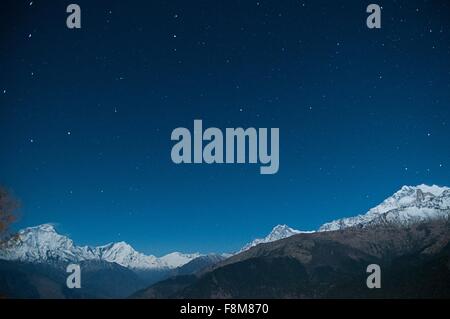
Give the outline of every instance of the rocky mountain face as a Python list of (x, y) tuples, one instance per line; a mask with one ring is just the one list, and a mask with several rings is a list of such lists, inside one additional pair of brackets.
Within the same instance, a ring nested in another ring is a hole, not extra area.
[(435, 185), (429, 186), (423, 184), (416, 186), (403, 186), (401, 189), (385, 200), (379, 205), (371, 209), (366, 213), (358, 216), (340, 219), (325, 224), (320, 227), (318, 231), (329, 231), (342, 229), (352, 227), (358, 227), (362, 228), (375, 225), (382, 225), (393, 224), (401, 226), (407, 226), (414, 223), (440, 218), (449, 218), (450, 214), (450, 188), (446, 187), (440, 187)]
[(272, 230), (265, 238), (256, 239), (244, 246), (238, 253), (245, 251), (259, 244), (271, 242), (289, 237), (297, 234), (341, 230), (346, 228), (357, 227), (361, 228), (370, 227), (376, 225), (390, 225), (407, 226), (415, 223), (437, 219), (450, 217), (450, 188), (437, 186), (436, 185), (430, 186), (422, 184), (417, 186), (404, 186), (398, 191), (378, 205), (367, 212), (356, 216), (339, 219), (324, 224), (316, 230), (310, 231), (302, 231), (294, 229), (286, 225), (277, 225)]
[[(132, 296), (136, 298), (344, 298), (415, 298), (450, 297), (450, 189), (446, 187), (419, 185), (417, 186), (405, 186), (368, 212), (354, 217), (339, 219), (323, 225), (316, 231), (304, 232), (293, 229), (285, 225), (276, 226), (267, 237), (255, 240), (243, 247), (239, 253), (194, 275), (174, 277), (160, 282)], [(366, 266), (372, 263), (379, 264), (383, 270), (383, 289), (369, 290), (366, 285)]]
[[(403, 227), (396, 225), (379, 225), (363, 228), (346, 228), (342, 230), (299, 234), (278, 241), (262, 244), (222, 261), (211, 268), (195, 275), (174, 277), (155, 284), (132, 296), (136, 298), (450, 298), (450, 222), (446, 219), (436, 219)], [(381, 266), (382, 289), (369, 289), (366, 284), (367, 274), (366, 269), (369, 264), (377, 264)]]
[(286, 225), (276, 225), (272, 230), (266, 237), (262, 238), (258, 238), (247, 244), (238, 252), (242, 252), (262, 243), (266, 243), (276, 241), (282, 239), (301, 233), (306, 233), (292, 228)]

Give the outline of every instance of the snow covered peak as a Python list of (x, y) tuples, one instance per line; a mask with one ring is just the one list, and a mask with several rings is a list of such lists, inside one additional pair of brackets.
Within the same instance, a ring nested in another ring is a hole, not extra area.
[[(118, 242), (96, 247), (78, 246), (68, 237), (58, 233), (53, 224), (45, 224), (24, 229), (19, 232), (19, 240), (13, 242), (0, 251), (0, 259), (34, 262), (64, 261), (73, 262), (88, 260), (101, 260), (116, 263), (131, 269), (172, 269), (183, 265), (200, 256), (200, 253), (186, 254), (174, 252), (158, 258), (152, 255), (146, 255), (139, 252), (126, 242)], [(353, 217), (339, 219), (322, 225), (318, 231), (329, 231), (342, 229), (350, 227), (362, 227), (384, 224), (407, 225), (414, 222), (419, 222), (439, 218), (450, 218), (450, 187), (432, 186), (422, 184), (415, 186), (404, 186), (381, 203), (364, 214)], [(239, 252), (245, 251), (259, 244), (271, 242), (289, 237), (303, 232), (292, 228), (286, 225), (276, 225), (266, 237), (256, 239), (245, 245)]]
[(410, 189), (415, 190), (413, 189), (420, 190), (424, 193), (429, 193), (435, 196), (439, 196), (443, 194), (446, 191), (450, 190), (450, 188), (448, 187), (443, 187), (436, 185), (431, 185), (431, 186), (424, 184), (419, 184), (421, 185), (413, 186), (403, 186), (402, 189)]
[(446, 187), (441, 187), (434, 185), (430, 186), (422, 184), (417, 186), (403, 186), (401, 189), (385, 200), (379, 205), (371, 209), (368, 213), (373, 214), (382, 214), (394, 209), (400, 209), (398, 208), (414, 205), (423, 202), (431, 201), (440, 196), (450, 189)]
[(179, 252), (174, 252), (161, 257), (160, 259), (162, 262), (169, 266), (170, 264), (170, 268), (174, 268), (179, 267), (185, 264), (198, 257), (203, 256), (199, 253), (188, 254), (184, 254)]
[(0, 251), (0, 259), (31, 261), (37, 260), (46, 261), (75, 261), (93, 258), (92, 251), (86, 247), (77, 247), (70, 238), (57, 233), (53, 225), (49, 224), (45, 224), (26, 228), (18, 232), (19, 240), (14, 240), (12, 244), (6, 246), (8, 247)]
[(101, 251), (106, 251), (113, 252), (111, 251), (121, 252), (130, 253), (134, 252), (134, 249), (127, 243), (123, 241), (121, 241), (119, 242), (109, 243), (109, 244), (102, 246), (98, 246), (97, 249), (99, 249)]
[(307, 233), (304, 231), (300, 231), (292, 228), (286, 225), (276, 225), (272, 230), (265, 238), (258, 238), (247, 244), (238, 252), (242, 252), (247, 250), (259, 244), (271, 242), (289, 237), (296, 234), (303, 233)]
[(273, 241), (289, 237), (296, 234), (300, 233), (300, 231), (294, 229), (284, 224), (285, 225), (279, 225), (275, 226), (269, 234), (270, 235), (266, 236), (265, 240), (269, 241)]
[(127, 243), (123, 241), (115, 243), (111, 243), (107, 245), (94, 248), (98, 257), (98, 259), (110, 262), (113, 262), (128, 268), (141, 269), (164, 268), (158, 258), (152, 255), (145, 255), (136, 251), (134, 248)]
[(31, 227), (27, 228), (31, 231), (39, 231), (48, 232), (52, 232), (56, 233), (56, 231), (54, 226), (55, 225), (47, 223), (49, 224), (44, 224), (33, 227)]
[[(450, 218), (450, 188), (434, 185), (421, 184), (416, 186), (403, 186), (399, 190), (379, 204), (364, 214), (352, 217), (339, 219), (322, 225), (318, 231), (329, 231), (342, 229), (350, 227), (365, 227), (376, 224), (386, 224), (407, 225), (411, 223), (416, 222), (439, 218)], [(272, 230), (265, 238), (257, 238), (243, 247), (239, 252), (245, 251), (259, 244), (270, 242), (286, 238), (299, 233), (307, 233), (296, 230), (286, 225), (277, 225)]]
[(375, 224), (390, 223), (405, 225), (416, 222), (443, 217), (447, 219), (450, 215), (450, 188), (434, 185), (430, 186), (422, 184), (415, 186), (404, 186), (381, 203), (364, 214), (353, 217), (340, 219), (325, 224), (320, 227), (318, 231), (326, 231), (337, 230), (349, 227), (364, 227)]
[(160, 258), (150, 255), (145, 255), (136, 251), (134, 248), (125, 242), (112, 243), (102, 246), (95, 247), (83, 246), (76, 246), (72, 240), (66, 236), (59, 234), (51, 224), (44, 224), (38, 226), (25, 228), (19, 232), (19, 240), (13, 242), (5, 248), (0, 251), (0, 259), (11, 260), (17, 260), (29, 262), (49, 262), (53, 261), (74, 262), (78, 262), (88, 260), (101, 260), (109, 262), (113, 262), (128, 268), (135, 269), (170, 269), (178, 267), (201, 255), (199, 254), (189, 254), (173, 253)]

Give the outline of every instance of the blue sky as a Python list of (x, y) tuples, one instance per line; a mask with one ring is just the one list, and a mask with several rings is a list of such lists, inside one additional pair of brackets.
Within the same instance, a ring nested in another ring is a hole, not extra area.
[[(77, 243), (94, 245), (123, 240), (144, 252), (159, 255), (173, 251), (234, 251), (253, 238), (263, 236), (278, 223), (304, 230), (313, 229), (332, 219), (363, 213), (404, 185), (429, 184), (450, 185), (450, 58), (450, 4), (446, 2), (412, 1), (383, 2), (381, 30), (369, 30), (365, 25), (365, 6), (359, 1), (220, 1), (216, 2), (198, 1), (132, 1), (126, 5), (118, 1), (77, 1), (82, 10), (82, 30), (70, 30), (65, 27), (65, 2), (42, 1), (1, 1), (1, 48), (0, 54), (0, 147), (0, 183), (13, 190), (23, 205), (17, 228), (49, 222), (56, 223), (60, 231), (71, 236)], [(175, 165), (170, 158), (172, 130), (180, 126), (192, 129), (194, 119), (202, 119), (204, 127), (278, 127), (280, 131), (280, 171), (274, 175), (259, 175), (259, 165)]]

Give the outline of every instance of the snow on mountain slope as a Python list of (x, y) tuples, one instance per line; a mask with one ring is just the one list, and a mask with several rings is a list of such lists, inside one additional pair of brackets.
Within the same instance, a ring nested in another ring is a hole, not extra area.
[(308, 232), (296, 230), (286, 225), (276, 225), (272, 230), (265, 238), (258, 238), (247, 244), (238, 252), (242, 252), (247, 250), (259, 244), (271, 242), (289, 237), (296, 234), (303, 233), (308, 233)]
[(0, 259), (11, 260), (17, 260), (31, 262), (49, 262), (53, 261), (78, 262), (88, 260), (101, 260), (116, 263), (128, 268), (145, 270), (152, 269), (172, 269), (180, 266), (201, 255), (199, 253), (193, 254), (172, 253), (162, 257), (158, 258), (152, 255), (145, 255), (136, 251), (128, 244), (124, 242), (113, 243), (106, 245), (97, 247), (81, 246), (76, 246), (70, 238), (57, 233), (53, 225), (47, 224), (26, 228), (19, 232), (19, 236), (20, 240), (13, 242), (4, 249), (0, 250)]
[(75, 246), (72, 240), (67, 237), (61, 235), (56, 232), (54, 226), (49, 224), (45, 224), (39, 226), (26, 228), (19, 232), (19, 236), (20, 240), (10, 245), (8, 245), (6, 249), (0, 250), (0, 259), (19, 260), (29, 261), (36, 260), (40, 260), (44, 261), (57, 260), (73, 261), (91, 259), (95, 258), (95, 251), (89, 247), (81, 247)]
[[(0, 250), (0, 259), (36, 262), (55, 261), (57, 260), (75, 262), (86, 260), (102, 260), (116, 263), (131, 269), (171, 269), (179, 267), (200, 256), (200, 253), (186, 254), (175, 252), (158, 258), (152, 255), (145, 255), (138, 252), (125, 242), (119, 242), (97, 247), (83, 246), (76, 246), (71, 239), (65, 236), (58, 234), (53, 226), (48, 224), (27, 228), (19, 231), (20, 241), (9, 245), (6, 249)], [(450, 218), (450, 187), (430, 186), (422, 184), (417, 186), (405, 186), (381, 203), (364, 214), (353, 217), (339, 219), (322, 225), (318, 231), (329, 231), (338, 230), (350, 227), (364, 227), (387, 224), (405, 225), (437, 218)], [(249, 249), (259, 244), (271, 242), (292, 236), (301, 233), (311, 233), (294, 229), (284, 225), (276, 225), (266, 237), (256, 239), (244, 246), (238, 253)], [(228, 258), (232, 254), (223, 254)]]
[(98, 259), (104, 260), (110, 262), (114, 262), (127, 268), (140, 269), (165, 268), (165, 266), (158, 258), (152, 255), (147, 256), (134, 250), (130, 245), (123, 241), (121, 242), (108, 244), (108, 245), (96, 247), (97, 255)]
[(192, 260), (201, 256), (203, 256), (202, 255), (198, 253), (188, 254), (183, 254), (178, 252), (174, 252), (160, 258), (160, 260), (173, 268), (179, 267), (185, 264), (186, 264)]
[(439, 218), (448, 218), (450, 215), (450, 188), (437, 186), (436, 185), (430, 186), (422, 184), (417, 186), (403, 186), (401, 189), (385, 200), (379, 205), (371, 209), (365, 214), (352, 217), (339, 219), (325, 224), (320, 227), (318, 231), (329, 231), (342, 229), (350, 227), (365, 227), (378, 224), (385, 224), (408, 225), (415, 222), (419, 222)]
[[(430, 186), (423, 184), (416, 186), (404, 186), (398, 191), (377, 206), (369, 210), (367, 213), (357, 216), (339, 219), (322, 225), (317, 231), (329, 231), (338, 230), (350, 227), (367, 227), (372, 225), (389, 224), (402, 225), (406, 226), (413, 223), (439, 218), (450, 218), (450, 188), (434, 185)], [(299, 231), (291, 228), (286, 225), (277, 225), (269, 235), (264, 238), (256, 239), (244, 246), (238, 253), (249, 249), (261, 243), (266, 243), (289, 237), (299, 233), (312, 233)]]

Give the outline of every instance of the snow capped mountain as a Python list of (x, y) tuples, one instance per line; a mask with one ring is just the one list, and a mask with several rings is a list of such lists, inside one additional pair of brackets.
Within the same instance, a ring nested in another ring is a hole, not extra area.
[(103, 246), (95, 247), (96, 253), (98, 259), (103, 260), (110, 262), (114, 262), (127, 268), (140, 269), (165, 268), (165, 266), (158, 258), (152, 255), (147, 256), (134, 250), (130, 245), (122, 241), (123, 242), (113, 243)]
[(179, 267), (185, 264), (186, 264), (192, 260), (201, 256), (203, 256), (201, 254), (197, 253), (189, 254), (185, 254), (178, 252), (174, 252), (160, 258), (160, 260), (168, 265), (171, 265), (171, 268), (174, 268)]
[(26, 228), (19, 232), (19, 240), (7, 246), (7, 248), (0, 251), (0, 259), (32, 261), (30, 260), (55, 261), (59, 260), (68, 261), (73, 261), (91, 259), (95, 258), (95, 251), (89, 247), (81, 247), (75, 246), (72, 240), (67, 237), (61, 235), (56, 232), (54, 226), (49, 224), (44, 224), (39, 226)]
[(58, 261), (71, 262), (77, 262), (89, 260), (100, 260), (116, 263), (127, 268), (144, 270), (155, 269), (172, 269), (183, 265), (200, 256), (198, 253), (192, 254), (184, 254), (177, 252), (169, 254), (159, 258), (152, 255), (145, 255), (134, 250), (130, 245), (125, 242), (112, 243), (107, 245), (95, 247), (85, 246), (76, 246), (70, 238), (57, 233), (53, 225), (49, 224), (45, 224), (37, 226), (26, 228), (19, 232), (19, 240), (11, 242), (5, 249), (0, 250), (0, 259), (9, 260), (17, 260), (31, 262), (54, 262)]
[(296, 230), (286, 225), (276, 225), (272, 230), (265, 238), (258, 238), (247, 244), (238, 252), (242, 252), (247, 250), (259, 244), (264, 243), (272, 242), (278, 240), (289, 237), (296, 234), (302, 233), (306, 233), (308, 232)]
[(390, 197), (385, 200), (379, 205), (371, 209), (365, 214), (347, 218), (339, 219), (325, 224), (320, 227), (318, 231), (330, 231), (342, 229), (350, 227), (366, 227), (372, 225), (385, 224), (408, 225), (412, 223), (424, 221), (439, 218), (450, 218), (450, 188), (437, 186), (436, 185), (430, 186), (422, 184), (417, 186), (404, 186)]
[[(369, 210), (367, 213), (357, 216), (339, 219), (322, 225), (317, 231), (331, 231), (338, 230), (350, 227), (367, 227), (372, 225), (391, 224), (407, 226), (408, 224), (439, 218), (450, 218), (450, 188), (434, 185), (430, 186), (422, 184), (417, 186), (404, 186), (398, 191), (377, 206)], [(289, 237), (299, 233), (310, 233), (315, 231), (299, 231), (291, 228), (286, 225), (279, 225), (274, 227), (270, 234), (264, 238), (259, 238), (254, 240), (243, 247), (238, 253), (242, 252), (262, 243), (270, 242)]]
[[(160, 257), (142, 254), (125, 242), (119, 242), (97, 247), (83, 246), (78, 246), (69, 238), (58, 233), (52, 224), (44, 224), (39, 226), (26, 228), (19, 232), (20, 241), (15, 241), (0, 251), (0, 259), (11, 260), (18, 260), (32, 262), (50, 262), (54, 261), (75, 262), (90, 260), (99, 260), (116, 263), (127, 268), (139, 270), (154, 270), (173, 269), (184, 265), (202, 255), (198, 253), (186, 254), (176, 252)], [(364, 214), (353, 217), (339, 219), (322, 225), (317, 232), (338, 230), (350, 227), (367, 227), (373, 225), (393, 224), (403, 226), (418, 222), (439, 218), (450, 218), (450, 187), (430, 186), (422, 184), (417, 186), (405, 186), (381, 203)], [(259, 244), (275, 241), (301, 233), (310, 233), (314, 231), (300, 231), (285, 225), (276, 225), (266, 237), (256, 239), (245, 245), (238, 253), (245, 251)], [(222, 257), (229, 257), (233, 254), (223, 254)]]

